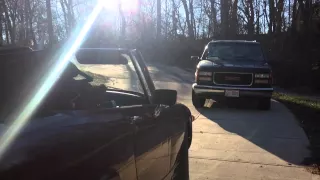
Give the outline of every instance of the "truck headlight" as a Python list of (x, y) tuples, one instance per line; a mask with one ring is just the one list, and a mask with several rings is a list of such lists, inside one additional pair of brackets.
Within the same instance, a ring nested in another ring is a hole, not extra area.
[(266, 79), (270, 78), (270, 74), (255, 74), (255, 78), (266, 78)]
[(199, 73), (198, 71), (198, 76), (212, 76), (212, 72), (200, 71)]
[(196, 81), (212, 81), (212, 72), (204, 71), (198, 71), (197, 69), (195, 76), (196, 74)]
[(212, 78), (210, 77), (198, 77), (198, 80), (201, 81), (212, 81)]

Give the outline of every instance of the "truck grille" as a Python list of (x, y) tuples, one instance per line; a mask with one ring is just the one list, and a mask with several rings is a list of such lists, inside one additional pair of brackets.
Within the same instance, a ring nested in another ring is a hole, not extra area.
[(253, 74), (247, 73), (224, 73), (220, 72), (222, 73), (214, 73), (214, 75), (213, 82), (217, 85), (226, 85), (243, 86), (251, 86), (252, 84), (253, 78)]

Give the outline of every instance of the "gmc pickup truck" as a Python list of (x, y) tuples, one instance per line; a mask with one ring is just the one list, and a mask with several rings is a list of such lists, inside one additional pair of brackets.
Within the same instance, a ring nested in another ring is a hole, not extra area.
[(193, 56), (190, 58), (193, 60), (199, 61), (196, 68), (195, 77), (195, 82), (192, 86), (192, 102), (195, 107), (199, 108), (204, 106), (206, 99), (212, 99), (216, 101), (230, 99), (249, 98), (253, 98), (258, 100), (259, 109), (264, 110), (269, 110), (271, 105), (271, 98), (273, 90), (272, 85), (272, 78), (271, 69), (267, 62), (259, 42), (254, 41), (224, 40), (220, 40), (218, 41), (212, 41), (207, 44), (201, 57)]

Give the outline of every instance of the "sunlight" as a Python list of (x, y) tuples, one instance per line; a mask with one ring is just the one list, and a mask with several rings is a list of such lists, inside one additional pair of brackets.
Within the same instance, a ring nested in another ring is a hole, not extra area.
[(138, 0), (102, 0), (103, 5), (109, 13), (110, 12), (117, 13), (119, 10), (119, 3), (121, 3), (122, 9), (125, 13), (136, 13), (138, 10)]
[(39, 105), (40, 105), (44, 98), (55, 83), (58, 77), (59, 77), (66, 67), (68, 62), (80, 46), (87, 34), (95, 20), (101, 11), (103, 7), (100, 0), (95, 7), (92, 12), (89, 16), (88, 20), (81, 26), (75, 29), (73, 35), (70, 40), (63, 49), (67, 50), (58, 55), (57, 63), (48, 74), (44, 81), (39, 84), (39, 88), (34, 93), (28, 101), (22, 104), (22, 108), (17, 110), (17, 112), (10, 117), (9, 120), (13, 120), (12, 123), (5, 132), (4, 134), (1, 134), (0, 145), (0, 160), (6, 151), (25, 125), (29, 122), (28, 121)]

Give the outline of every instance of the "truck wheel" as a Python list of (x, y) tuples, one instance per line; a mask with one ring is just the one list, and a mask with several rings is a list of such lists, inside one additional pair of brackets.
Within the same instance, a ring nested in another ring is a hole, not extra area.
[(202, 108), (204, 105), (206, 100), (205, 98), (201, 98), (196, 95), (193, 89), (192, 91), (192, 101), (193, 105), (197, 108)]
[(271, 106), (271, 99), (269, 98), (264, 98), (259, 100), (259, 106), (258, 104), (259, 108), (259, 109), (264, 110), (270, 110)]

